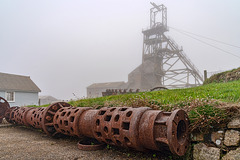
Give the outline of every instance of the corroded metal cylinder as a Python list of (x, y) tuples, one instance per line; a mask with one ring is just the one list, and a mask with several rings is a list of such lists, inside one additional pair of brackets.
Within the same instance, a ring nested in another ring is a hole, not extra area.
[(188, 146), (189, 146), (188, 131), (189, 122), (187, 114), (182, 110), (176, 110), (172, 112), (167, 112), (152, 110), (147, 110), (143, 115), (140, 122), (139, 129), (139, 138), (142, 143), (142, 145), (149, 149), (156, 150), (169, 150), (173, 153), (179, 155), (184, 155), (187, 150)]
[(2, 123), (2, 121), (5, 116), (6, 112), (10, 109), (10, 105), (9, 104), (4, 98), (0, 97), (0, 123)]
[(41, 129), (42, 127), (43, 112), (45, 109), (44, 107), (41, 107), (37, 108), (32, 108), (29, 110), (28, 111), (26, 114), (25, 119), (26, 119), (26, 123), (30, 126), (32, 126), (32, 127)]
[[(189, 145), (189, 139), (188, 130), (189, 122), (188, 117), (185, 111), (179, 109), (172, 112), (166, 112), (152, 109), (148, 107), (141, 107), (137, 108), (127, 107), (109, 107), (111, 108), (104, 107), (99, 110), (88, 107), (73, 107), (69, 104), (64, 102), (59, 102), (51, 105), (46, 108), (22, 107), (16, 107), (10, 108), (5, 111), (5, 118), (11, 123), (29, 126), (36, 128), (43, 129), (45, 133), (51, 136), (55, 136), (62, 134), (70, 136), (87, 137), (96, 139), (99, 142), (128, 148), (132, 148), (136, 150), (143, 151), (149, 150), (164, 151), (168, 150), (177, 155), (181, 156), (185, 154)], [(84, 146), (79, 144), (80, 148)]]
[(29, 126), (29, 125), (26, 120), (26, 116), (28, 111), (34, 108), (30, 107), (16, 107), (16, 108), (12, 110), (10, 114), (10, 118), (12, 122), (13, 123), (18, 125), (22, 125)]
[(119, 107), (115, 107), (117, 108), (101, 108), (98, 112), (94, 118), (93, 129), (93, 134), (96, 139), (101, 142), (107, 143), (113, 145), (117, 145), (119, 146), (133, 148), (137, 150), (144, 150), (144, 148), (141, 143), (139, 139), (139, 125), (141, 118), (145, 111), (149, 110), (151, 108), (146, 107), (134, 108), (129, 108), (125, 107), (121, 108)]
[(80, 137), (81, 136), (79, 128), (79, 120), (82, 113), (91, 108), (83, 107), (65, 107), (60, 109), (59, 109), (54, 116), (53, 119), (54, 128), (56, 129), (56, 132), (62, 133), (71, 136), (76, 136)]
[(80, 118), (79, 125), (80, 134), (85, 136), (88, 137), (94, 138), (93, 129), (94, 123), (95, 125), (95, 120), (94, 118), (97, 114), (99, 110), (91, 109), (86, 111), (85, 111)]

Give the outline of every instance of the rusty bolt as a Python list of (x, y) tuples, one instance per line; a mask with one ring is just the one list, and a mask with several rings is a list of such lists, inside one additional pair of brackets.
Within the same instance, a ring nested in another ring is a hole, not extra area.
[(52, 117), (48, 116), (47, 115), (45, 119), (49, 121), (53, 120), (52, 119)]

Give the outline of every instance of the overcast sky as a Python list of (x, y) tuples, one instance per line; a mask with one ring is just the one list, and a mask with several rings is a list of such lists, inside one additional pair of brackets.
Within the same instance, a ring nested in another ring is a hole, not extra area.
[[(42, 91), (39, 95), (51, 95), (59, 99), (69, 99), (74, 98), (73, 93), (78, 97), (86, 96), (86, 87), (93, 83), (119, 81), (127, 81), (127, 75), (141, 63), (142, 47), (142, 29), (149, 26), (149, 9), (152, 7), (149, 0), (40, 0), (36, 1), (28, 0), (0, 0), (0, 52), (1, 58), (0, 72), (30, 76)], [(235, 45), (240, 46), (240, 0), (235, 0), (155, 0), (155, 4), (164, 4), (168, 10), (168, 26), (208, 37)], [(231, 55), (201, 43), (182, 34), (170, 28), (169, 35), (181, 46), (183, 46), (184, 51), (201, 72), (205, 69), (209, 71), (225, 70), (240, 67), (240, 58)], [(206, 42), (236, 55), (240, 57), (240, 49), (226, 46), (218, 43), (201, 39)]]

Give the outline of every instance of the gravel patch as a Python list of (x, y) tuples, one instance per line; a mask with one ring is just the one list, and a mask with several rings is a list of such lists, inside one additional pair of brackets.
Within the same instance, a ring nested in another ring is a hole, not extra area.
[(153, 153), (145, 153), (128, 150), (111, 146), (106, 147), (102, 150), (94, 151), (83, 151), (78, 149), (77, 146), (78, 139), (69, 137), (57, 139), (55, 138), (49, 137), (42, 131), (22, 126), (17, 126), (6, 124), (0, 124), (0, 160), (12, 159), (25, 160), (40, 160), (44, 159), (49, 160), (55, 159), (62, 160), (66, 159), (81, 160), (111, 160), (116, 159), (114, 160), (127, 159), (166, 159), (164, 158), (160, 158), (152, 157)]
[(80, 159), (85, 160), (100, 159), (104, 159), (108, 160), (113, 159), (121, 159), (125, 157), (117, 153), (110, 153), (107, 149), (97, 151), (82, 151), (77, 148), (77, 144), (78, 140), (76, 139), (66, 138), (60, 139), (56, 139), (46, 136), (46, 134), (42, 132), (27, 128), (18, 126), (4, 125), (0, 125), (0, 159), (22, 159), (27, 160), (50, 159), (72, 159), (76, 160)]

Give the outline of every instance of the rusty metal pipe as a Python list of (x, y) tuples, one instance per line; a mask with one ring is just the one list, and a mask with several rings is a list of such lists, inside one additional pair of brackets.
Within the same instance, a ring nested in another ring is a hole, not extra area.
[[(189, 122), (188, 117), (185, 111), (179, 109), (172, 112), (166, 112), (152, 109), (148, 107), (130, 108), (132, 107), (112, 107), (110, 108), (104, 107), (99, 110), (88, 107), (73, 107), (69, 104), (64, 102), (59, 102), (51, 105), (46, 108), (20, 107), (14, 107), (5, 109), (5, 118), (11, 123), (20, 125), (31, 126), (35, 128), (39, 128), (44, 130), (44, 132), (51, 136), (55, 136), (61, 134), (72, 136), (85, 137), (93, 138), (100, 142), (127, 148), (132, 148), (141, 151), (149, 150), (164, 151), (168, 150), (177, 155), (181, 156), (185, 154), (189, 145), (189, 139), (188, 130)], [(1, 110), (1, 102), (0, 104), (0, 112)]]
[(189, 122), (187, 114), (182, 110), (176, 110), (172, 112), (165, 112), (151, 109), (147, 107), (134, 108), (126, 107), (119, 107), (113, 108), (101, 108), (98, 112), (94, 117), (95, 123), (93, 123), (92, 131), (93, 135), (98, 141), (110, 144), (129, 148), (133, 148), (140, 151), (149, 150), (155, 150), (160, 151), (169, 150), (173, 153), (177, 155), (181, 156), (185, 154), (189, 145), (188, 128)]

